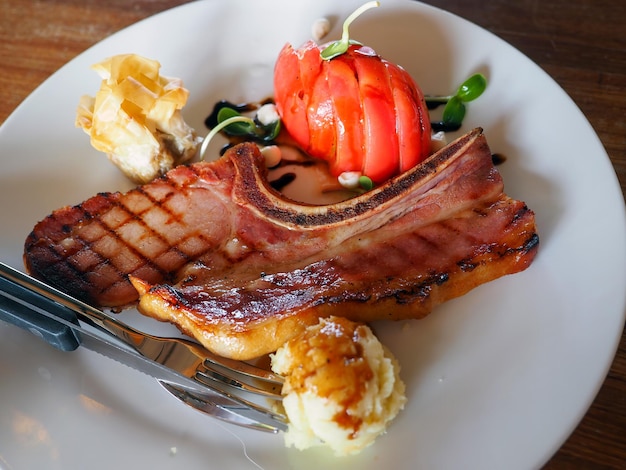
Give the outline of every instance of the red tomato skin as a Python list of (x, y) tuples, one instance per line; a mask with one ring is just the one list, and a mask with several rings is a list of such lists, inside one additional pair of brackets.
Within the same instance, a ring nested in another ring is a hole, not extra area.
[[(275, 103), (283, 124), (291, 136), (302, 148), (307, 149), (310, 141), (310, 134), (306, 111), (311, 90), (311, 83), (317, 76), (314, 67), (307, 68), (302, 72), (302, 57), (308, 57), (306, 54), (309, 48), (303, 47), (295, 51), (290, 44), (286, 44), (280, 52), (274, 68), (274, 93)], [(318, 50), (316, 45), (314, 50)]]
[(396, 131), (398, 136), (399, 152), (399, 171), (403, 172), (413, 167), (423, 160), (430, 154), (431, 144), (431, 127), (424, 96), (411, 77), (403, 68), (387, 61), (386, 65), (390, 78), (396, 112)]
[(327, 159), (336, 154), (336, 139), (335, 130), (336, 128), (335, 115), (332, 108), (332, 102), (330, 89), (326, 74), (321, 72), (317, 77), (312, 87), (308, 106), (306, 111), (309, 128), (310, 138), (309, 144), (306, 148), (307, 153), (312, 156), (323, 159)]
[(331, 173), (337, 176), (344, 172), (361, 170), (364, 151), (364, 138), (362, 130), (363, 120), (363, 113), (358, 81), (352, 57), (345, 54), (325, 63), (325, 70), (330, 90), (332, 90), (331, 97), (333, 112), (335, 119), (335, 128), (336, 140), (335, 157), (330, 163)]
[(360, 94), (362, 103), (364, 143), (365, 154), (362, 165), (361, 172), (377, 184), (383, 182), (398, 172), (399, 160), (399, 150), (396, 129), (396, 115), (388, 71), (385, 64), (378, 55), (370, 55), (371, 48), (364, 48), (368, 52), (362, 53), (360, 46), (352, 46), (348, 52), (353, 54), (359, 85)]
[(312, 156), (329, 161), (330, 172), (336, 176), (346, 171), (359, 171), (378, 184), (401, 172), (408, 170), (429, 155), (431, 127), (427, 109), (422, 92), (407, 72), (400, 67), (383, 59), (367, 47), (354, 45), (345, 53), (329, 61), (322, 60), (319, 53), (323, 47), (309, 41), (295, 51), (289, 44), (283, 48), (276, 63), (274, 79), (275, 100), (285, 128), (299, 146)]

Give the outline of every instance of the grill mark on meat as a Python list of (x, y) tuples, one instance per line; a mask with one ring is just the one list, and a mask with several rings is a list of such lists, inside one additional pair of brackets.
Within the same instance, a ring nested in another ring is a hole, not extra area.
[[(126, 212), (128, 216), (120, 225), (107, 226), (110, 235), (118, 239), (121, 246), (133, 253), (140, 261), (140, 265), (129, 272), (120, 269), (120, 273), (124, 276), (128, 274), (136, 275), (141, 268), (146, 268), (157, 273), (162, 282), (174, 282), (175, 276), (174, 272), (180, 267), (185, 265), (195, 258), (200, 258), (209, 252), (211, 246), (202, 233), (192, 231), (175, 240), (167, 238), (164, 234), (169, 226), (176, 224), (184, 225), (182, 214), (172, 210), (167, 206), (177, 194), (179, 184), (173, 181), (167, 174), (160, 180), (168, 185), (160, 188), (157, 195), (146, 190), (146, 186), (136, 188), (136, 194), (145, 198), (150, 202), (139, 210), (134, 210), (126, 204), (127, 200), (117, 200), (112, 202), (116, 207)], [(145, 250), (128, 240), (120, 233), (128, 223), (139, 224), (143, 242), (148, 240), (157, 250), (150, 254), (145, 254)], [(163, 223), (153, 226), (148, 224), (150, 212), (158, 211)], [(191, 245), (195, 238), (195, 245), (205, 248), (200, 250), (185, 249), (185, 245)], [(199, 177), (199, 172), (193, 167), (189, 167), (194, 179)], [(159, 263), (164, 258), (170, 258), (170, 263)], [(117, 287), (113, 284), (108, 289)], [(179, 260), (171, 262), (172, 258)]]
[(426, 237), (426, 236), (416, 231), (413, 235), (418, 238), (421, 242), (430, 246), (434, 249), (439, 250), (439, 245), (434, 238), (430, 237)]
[[(121, 201), (113, 198), (107, 192), (99, 195), (108, 199), (111, 204), (108, 215), (117, 210), (109, 219), (95, 219), (90, 212), (83, 212), (83, 219), (97, 225), (100, 230), (100, 237), (87, 241), (80, 237), (80, 231), (74, 238), (77, 242), (81, 242), (83, 246), (82, 251), (99, 257), (99, 262), (90, 266), (83, 264), (83, 270), (87, 268), (104, 270), (106, 265), (116, 270), (115, 276), (124, 281), (128, 273), (136, 273), (145, 268), (158, 272), (162, 279), (171, 281), (166, 270), (162, 269), (154, 259), (142, 254), (139, 248), (127, 242), (120, 232), (131, 224), (137, 224), (144, 232), (148, 233), (151, 240), (160, 240), (165, 248), (177, 252), (182, 256), (175, 246), (170, 246), (157, 231), (149, 227), (142, 217), (149, 209), (134, 212)], [(107, 241), (116, 245), (110, 248), (115, 250), (119, 253), (125, 253), (124, 256), (110, 256), (106, 257), (97, 251), (93, 251), (93, 247), (99, 243), (105, 243)], [(162, 204), (145, 191), (139, 186), (137, 193), (148, 199), (151, 205), (163, 209)], [(98, 296), (106, 295), (107, 292), (118, 287), (119, 280), (98, 291)], [(122, 269), (119, 265), (123, 260), (126, 264), (134, 257), (134, 267), (128, 269)], [(170, 213), (171, 218), (175, 215)], [(82, 205), (77, 206), (82, 209)]]
[[(149, 225), (149, 212), (159, 211), (158, 217), (166, 222), (165, 227), (175, 224), (183, 225), (181, 215), (170, 209), (168, 204), (177, 191), (176, 183), (165, 176), (162, 180), (163, 186), (156, 195), (140, 187), (134, 189), (131, 196), (124, 199), (117, 193), (100, 193), (87, 201), (70, 208), (65, 208), (50, 215), (41, 223), (48, 232), (49, 239), (43, 238), (34, 230), (26, 240), (34, 256), (29, 257), (27, 266), (35, 274), (61, 289), (73, 291), (74, 295), (86, 301), (97, 304), (111, 292), (115, 294), (121, 287), (127, 290), (130, 286), (127, 279), (128, 274), (149, 278), (156, 282), (174, 282), (175, 270), (190, 262), (191, 257), (206, 254), (207, 250), (193, 251), (193, 245), (205, 247), (209, 245), (202, 233), (189, 233), (174, 242), (165, 238), (159, 229)], [(55, 236), (50, 228), (60, 223), (59, 235)], [(132, 288), (130, 302), (136, 297), (136, 292)], [(108, 283), (102, 283), (97, 277), (109, 279)], [(131, 197), (136, 207), (129, 207)], [(62, 222), (71, 217), (71, 223)]]
[[(179, 248), (180, 244), (186, 240), (186, 238), (181, 239), (176, 244), (172, 245), (161, 232), (155, 228), (148, 225), (147, 221), (144, 217), (152, 210), (157, 209), (165, 213), (168, 219), (168, 223), (176, 222), (181, 224), (181, 218), (172, 211), (167, 209), (167, 203), (173, 193), (174, 189), (162, 199), (158, 200), (154, 197), (142, 187), (138, 187), (136, 192), (147, 198), (151, 203), (151, 205), (139, 211), (134, 211), (122, 201), (118, 202), (118, 206), (124, 209), (131, 217), (133, 223), (140, 224), (144, 233), (142, 240), (150, 240), (152, 243), (159, 242), (162, 246), (161, 252), (156, 255), (161, 256), (169, 251), (174, 253), (187, 261), (190, 257)], [(152, 268), (159, 271), (161, 275), (166, 279), (169, 275), (169, 270), (161, 267), (150, 257), (141, 253), (139, 249), (131, 244), (128, 244), (130, 248), (142, 258), (142, 260)], [(162, 181), (167, 181), (170, 185), (175, 186), (166, 176)], [(123, 242), (122, 238), (116, 230), (116, 234)]]
[(471, 259), (464, 259), (457, 262), (457, 266), (464, 272), (470, 272), (474, 270), (477, 266)]
[(509, 252), (515, 253), (519, 256), (525, 256), (537, 250), (539, 243), (539, 237), (536, 233), (532, 233), (529, 237), (521, 246), (517, 247), (513, 247), (509, 249)]
[[(80, 244), (82, 249), (83, 242), (80, 238), (71, 237), (72, 244), (66, 243), (56, 244), (47, 240), (38, 240), (32, 250), (38, 255), (33, 257), (31, 269), (39, 273), (39, 277), (46, 279), (53, 285), (64, 290), (70, 290), (79, 299), (88, 301), (92, 299), (88, 292), (90, 284), (82, 270), (77, 268), (74, 264), (66, 262), (67, 259), (81, 250), (71, 245), (75, 243)], [(62, 234), (71, 234), (76, 225), (64, 222), (68, 215), (72, 215), (72, 221), (78, 223), (91, 219), (91, 215), (84, 209), (83, 204), (79, 204), (73, 210), (71, 214), (64, 213), (58, 219), (54, 213), (45, 218), (45, 224), (53, 234), (58, 224), (59, 230)], [(34, 230), (28, 237), (35, 238)], [(99, 193), (96, 197), (101, 196)]]
[[(176, 246), (170, 246), (164, 238), (155, 230), (149, 227), (142, 217), (148, 209), (136, 212), (127, 207), (124, 202), (119, 200), (115, 202), (116, 208), (125, 212), (127, 216), (121, 223), (114, 225), (106, 225), (109, 235), (117, 240), (119, 244), (135, 258), (135, 267), (129, 270), (119, 270), (120, 276), (125, 276), (129, 272), (134, 273), (144, 267), (157, 272), (162, 279), (171, 281), (168, 277), (168, 271), (163, 269), (156, 261), (156, 258), (145, 255), (139, 247), (130, 243), (124, 238), (123, 234), (125, 230), (130, 224), (137, 225), (139, 229), (148, 235), (153, 244), (160, 242), (166, 248), (156, 256), (160, 256), (168, 250), (176, 251)], [(139, 187), (136, 192), (147, 198), (156, 208), (162, 205)], [(126, 255), (125, 259), (129, 259)]]
[(524, 204), (515, 215), (513, 219), (511, 221), (511, 225), (515, 223), (518, 220), (526, 215), (530, 210), (525, 204)]
[(25, 243), (25, 264), (31, 273), (71, 294), (86, 292), (91, 304), (113, 307), (131, 304), (140, 296), (139, 310), (144, 314), (173, 323), (216, 353), (244, 360), (270, 352), (324, 315), (338, 315), (358, 320), (422, 318), (439, 304), (498, 277), (526, 269), (534, 257), (538, 246), (533, 214), (524, 203), (510, 199), (503, 192), (502, 181), (480, 128), (458, 139), (420, 165), (372, 191), (345, 202), (326, 206), (303, 205), (281, 197), (270, 185), (260, 152), (253, 144), (241, 144), (229, 150), (220, 160), (177, 167), (164, 177), (124, 194), (100, 194), (73, 208), (60, 209), (37, 225)]
[(431, 293), (433, 286), (440, 286), (450, 279), (448, 273), (434, 273), (427, 279), (406, 289), (400, 289), (393, 292), (393, 297), (398, 305), (403, 305), (422, 300), (427, 298)]
[[(319, 261), (297, 263), (298, 267), (280, 266), (275, 274), (266, 274), (253, 282), (228, 286), (228, 295), (223, 295), (221, 288), (217, 293), (207, 286), (195, 285), (179, 287), (155, 286), (149, 294), (162, 299), (170, 296), (178, 315), (188, 315), (206, 324), (229, 323), (231, 330), (246, 331), (245, 325), (267, 317), (277, 317), (324, 308), (334, 305), (343, 312), (347, 304), (358, 304), (349, 310), (353, 318), (363, 320), (353, 311), (362, 308), (366, 311), (376, 308), (390, 299), (395, 309), (421, 304), (428, 306), (434, 291), (450, 282), (462, 271), (456, 263), (448, 264), (449, 258), (445, 242), (435, 249), (432, 244), (433, 233), (425, 236), (418, 232), (410, 235), (411, 243), (406, 243), (406, 237), (400, 246), (381, 243), (376, 246), (364, 245), (357, 249), (348, 249), (346, 257), (334, 252)], [(478, 245), (474, 257), (464, 260), (475, 268), (483, 267), (492, 260), (499, 261), (515, 255), (518, 248), (495, 247), (491, 244), (468, 235), (447, 221), (436, 225), (436, 233), (443, 239), (452, 235), (458, 244)], [(428, 270), (407, 283), (403, 278), (409, 266), (413, 267), (421, 264), (432, 265), (422, 254), (445, 262), (436, 269)], [(392, 308), (381, 308), (376, 318), (393, 317)], [(475, 220), (462, 213), (458, 220), (470, 224)], [(496, 203), (504, 208), (511, 207), (506, 198)], [(486, 214), (484, 223), (487, 228), (492, 223)], [(355, 273), (355, 266), (363, 266), (362, 270)], [(516, 219), (516, 213), (510, 213), (510, 220)], [(415, 245), (420, 243), (426, 245), (419, 250)], [(186, 306), (193, 306), (193, 310), (186, 312)], [(368, 267), (373, 267), (373, 273), (368, 273)], [(481, 209), (480, 213), (491, 214)], [(356, 239), (357, 244), (363, 241)]]

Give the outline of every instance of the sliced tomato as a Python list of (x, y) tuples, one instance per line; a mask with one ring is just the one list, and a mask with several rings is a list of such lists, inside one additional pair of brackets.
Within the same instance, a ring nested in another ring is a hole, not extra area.
[(413, 167), (425, 158), (430, 152), (430, 123), (428, 116), (424, 116), (427, 108), (422, 94), (410, 76), (404, 69), (389, 62), (385, 62), (390, 78), (393, 95), (396, 118), (396, 131), (398, 136), (399, 152), (399, 171), (403, 172)]
[(306, 113), (310, 88), (305, 89), (300, 71), (300, 57), (290, 44), (286, 44), (281, 51), (276, 62), (274, 72), (274, 97), (278, 112), (282, 119), (283, 124), (289, 133), (299, 145), (306, 149), (309, 145), (310, 136)]
[(336, 149), (334, 161), (330, 165), (331, 172), (336, 176), (349, 171), (361, 171), (364, 148), (364, 142), (362, 128), (363, 113), (360, 92), (352, 57), (345, 54), (325, 63), (325, 71), (331, 94), (332, 106), (335, 119)]
[(385, 65), (379, 56), (360, 54), (357, 48), (354, 52), (354, 62), (359, 84), (363, 113), (364, 148), (365, 153), (361, 172), (375, 183), (382, 183), (398, 172), (399, 152), (398, 140), (396, 133), (396, 120), (393, 94), (391, 89), (389, 75)]
[(307, 41), (303, 46), (296, 50), (299, 61), (299, 75), (302, 85), (303, 90), (305, 94), (310, 94), (317, 79), (323, 71), (323, 61), (320, 55), (320, 51), (318, 45), (312, 41)]
[(416, 111), (419, 116), (420, 126), (421, 131), (422, 129), (421, 140), (422, 145), (420, 162), (425, 159), (431, 154), (431, 140), (432, 128), (424, 93), (411, 76), (405, 69), (399, 66), (396, 66), (400, 73), (404, 75), (406, 83), (410, 83), (410, 89), (413, 94), (413, 100), (417, 106)]
[(289, 44), (283, 48), (276, 63), (274, 81), (276, 104), (285, 128), (301, 148), (313, 156), (329, 161), (331, 172), (336, 176), (347, 171), (359, 171), (378, 184), (401, 172), (409, 169), (422, 160), (430, 153), (430, 121), (422, 92), (405, 70), (383, 59), (368, 48), (356, 45), (351, 46), (347, 52), (329, 61), (321, 60), (320, 47), (311, 40), (295, 51)]
[(312, 156), (333, 162), (336, 148), (335, 121), (335, 115), (333, 111), (330, 88), (325, 73), (318, 74), (317, 79), (312, 87), (309, 103), (307, 110), (307, 118), (309, 125), (310, 139), (309, 146), (306, 150)]

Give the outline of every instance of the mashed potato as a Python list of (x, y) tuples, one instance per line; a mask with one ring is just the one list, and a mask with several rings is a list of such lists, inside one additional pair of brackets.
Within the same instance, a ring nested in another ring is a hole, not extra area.
[(292, 340), (279, 349), (272, 357), (272, 369), (285, 377), (283, 405), (289, 419), (289, 428), (285, 435), (285, 445), (303, 449), (319, 445), (327, 445), (339, 456), (357, 453), (374, 442), (403, 407), (406, 401), (404, 383), (400, 380), (398, 363), (377, 339), (368, 327), (342, 318), (334, 317), (320, 320), (318, 324), (308, 328), (304, 335)]

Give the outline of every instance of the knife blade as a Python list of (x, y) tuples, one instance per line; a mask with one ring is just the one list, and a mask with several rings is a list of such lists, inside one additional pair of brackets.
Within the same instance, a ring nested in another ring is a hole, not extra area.
[[(5, 283), (10, 281), (0, 280), (0, 319), (29, 331), (51, 343), (56, 339), (60, 349), (67, 351), (75, 349), (81, 346), (112, 359), (164, 382), (173, 384), (200, 393), (208, 392), (207, 388), (197, 382), (137, 353), (127, 346), (118, 343), (80, 325), (74, 313), (65, 307), (59, 305), (58, 310), (53, 313), (24, 302), (7, 292)], [(68, 320), (73, 314), (75, 322)], [(65, 310), (63, 318), (58, 315)]]
[(159, 363), (141, 355), (127, 346), (110, 339), (88, 325), (83, 326), (73, 311), (67, 307), (50, 301), (33, 292), (27, 292), (28, 300), (23, 299), (25, 292), (22, 286), (0, 275), (0, 319), (29, 331), (59, 349), (65, 351), (72, 351), (81, 346), (146, 374), (156, 379), (165, 389), (185, 403), (190, 403), (180, 397), (192, 397), (204, 407), (200, 410), (215, 417), (241, 426), (258, 428), (258, 421), (240, 414), (242, 407), (241, 403), (207, 387)]

